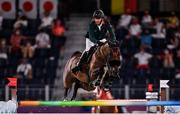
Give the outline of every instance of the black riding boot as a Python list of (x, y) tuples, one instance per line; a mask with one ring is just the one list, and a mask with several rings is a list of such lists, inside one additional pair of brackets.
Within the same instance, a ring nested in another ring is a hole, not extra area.
[(72, 69), (72, 72), (75, 73), (82, 70), (82, 65), (86, 62), (87, 56), (88, 54), (86, 50), (81, 56), (79, 61), (77, 65), (77, 66)]

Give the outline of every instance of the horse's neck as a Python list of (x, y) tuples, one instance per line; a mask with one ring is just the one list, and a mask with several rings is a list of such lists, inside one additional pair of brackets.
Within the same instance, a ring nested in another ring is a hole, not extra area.
[(97, 57), (96, 56), (96, 61), (102, 62), (103, 63), (107, 62), (108, 54), (109, 56), (110, 50), (108, 44), (106, 44), (104, 45), (100, 47), (99, 47), (95, 53)]
[(110, 53), (110, 49), (108, 44), (106, 44), (101, 47), (101, 52), (105, 59), (106, 58), (107, 58)]

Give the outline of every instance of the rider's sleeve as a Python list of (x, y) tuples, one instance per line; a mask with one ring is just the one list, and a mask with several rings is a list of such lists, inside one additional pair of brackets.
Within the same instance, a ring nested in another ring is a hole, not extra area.
[(94, 29), (92, 23), (89, 25), (89, 37), (90, 41), (94, 42), (92, 43), (97, 43), (99, 41), (96, 39), (99, 39), (95, 37), (97, 36), (94, 34)]
[(110, 36), (111, 39), (109, 39), (113, 42), (115, 42), (116, 38), (116, 37), (111, 24), (108, 22), (107, 23), (107, 28), (109, 32)]

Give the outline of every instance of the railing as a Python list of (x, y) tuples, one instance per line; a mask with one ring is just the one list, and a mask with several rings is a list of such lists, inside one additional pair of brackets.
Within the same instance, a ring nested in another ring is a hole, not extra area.
[[(51, 94), (54, 89), (48, 85), (43, 86), (45, 87), (39, 88), (31, 88), (27, 87), (23, 88), (18, 88), (18, 92), (17, 94), (19, 99), (17, 100), (43, 100), (47, 101), (52, 100), (51, 98)], [(123, 86), (125, 87), (116, 88), (112, 88), (112, 93), (116, 98), (127, 99), (145, 99), (145, 93), (147, 89), (145, 88), (140, 87), (138, 88), (134, 88), (128, 85)], [(167, 89), (166, 93), (167, 99), (165, 100), (171, 100), (180, 99), (180, 88), (169, 88), (171, 89)], [(5, 101), (9, 100), (11, 97), (10, 92), (11, 94), (9, 87), (7, 86), (3, 87), (5, 88), (0, 88), (0, 100), (3, 100), (3, 97)], [(82, 91), (78, 91), (79, 94), (78, 95), (85, 97), (89, 98), (88, 95), (93, 95), (91, 94), (86, 94), (89, 92)], [(30, 96), (34, 96), (35, 97), (30, 97)], [(156, 92), (158, 92), (157, 90)], [(80, 98), (82, 98), (81, 96)], [(63, 96), (62, 97), (63, 99)]]

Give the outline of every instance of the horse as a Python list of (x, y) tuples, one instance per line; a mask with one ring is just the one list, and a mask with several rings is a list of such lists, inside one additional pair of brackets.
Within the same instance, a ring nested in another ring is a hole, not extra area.
[[(120, 67), (121, 66), (120, 53), (119, 44), (117, 43), (106, 42), (102, 45), (97, 47), (96, 49), (92, 55), (91, 59), (89, 60), (89, 64), (84, 64), (83, 67), (82, 71), (79, 72), (75, 74), (71, 71), (77, 64), (80, 58), (81, 54), (79, 51), (75, 52), (67, 62), (64, 69), (63, 76), (64, 94), (64, 101), (67, 97), (69, 89), (72, 89), (73, 82), (74, 83), (75, 83), (73, 87), (73, 96), (72, 94), (71, 100), (75, 99), (77, 92), (78, 88), (81, 88), (85, 90), (90, 91), (95, 89), (95, 86), (90, 85), (89, 82), (92, 82), (96, 80), (97, 78), (97, 84), (102, 78), (107, 81), (104, 82), (108, 82), (111, 83), (115, 76), (116, 77), (118, 76)], [(102, 77), (103, 74), (105, 74), (105, 77)], [(109, 83), (105, 84), (108, 85), (108, 84)]]
[[(91, 110), (92, 113), (118, 113), (119, 111), (118, 107), (116, 106), (95, 106), (97, 107), (92, 107)], [(96, 99), (94, 100), (113, 100), (114, 99), (110, 91), (106, 91), (102, 88), (98, 88), (98, 91), (96, 95)]]

